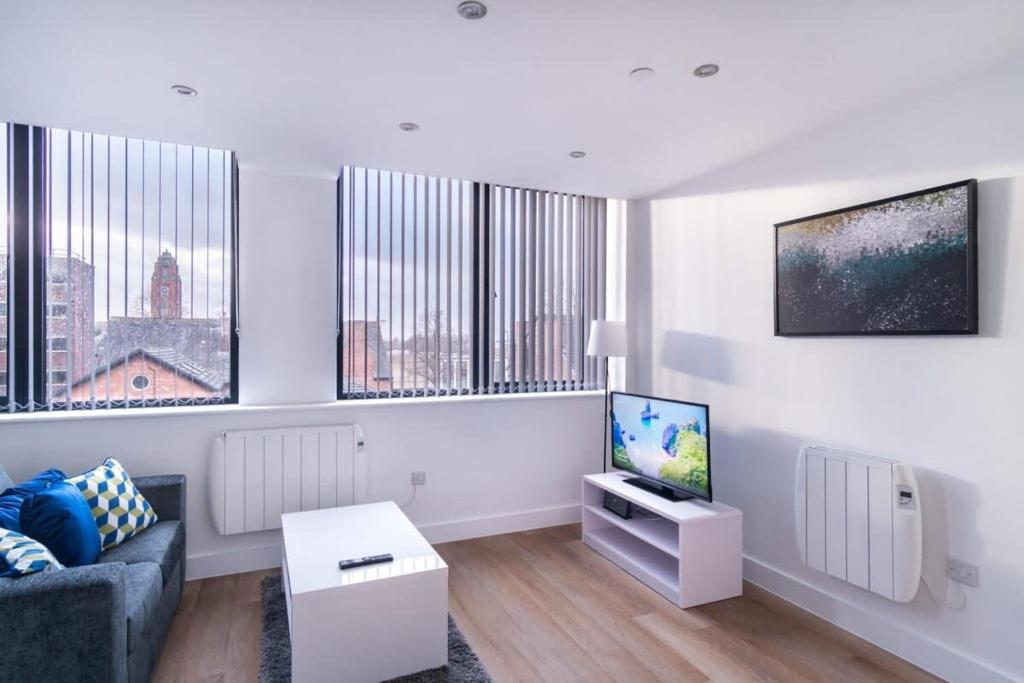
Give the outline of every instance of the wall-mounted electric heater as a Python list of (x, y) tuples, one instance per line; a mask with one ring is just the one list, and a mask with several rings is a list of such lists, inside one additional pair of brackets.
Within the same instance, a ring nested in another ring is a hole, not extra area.
[(919, 490), (912, 468), (905, 463), (815, 446), (807, 446), (801, 451), (797, 469), (796, 490), (797, 537), (802, 559), (808, 566), (895, 601), (908, 603), (916, 595), (920, 581), (922, 560), (922, 517)]
[(362, 503), (367, 500), (368, 466), (362, 432), (358, 425), (337, 425), (228, 431), (214, 438), (209, 466), (209, 496), (211, 515), (218, 533), (225, 535), (281, 528), (281, 513), (328, 508)]

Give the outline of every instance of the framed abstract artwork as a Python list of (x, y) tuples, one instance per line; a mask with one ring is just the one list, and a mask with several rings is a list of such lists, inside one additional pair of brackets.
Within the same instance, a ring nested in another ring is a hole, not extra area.
[(775, 229), (775, 336), (911, 335), (978, 334), (977, 235), (977, 181), (972, 179), (776, 224)]

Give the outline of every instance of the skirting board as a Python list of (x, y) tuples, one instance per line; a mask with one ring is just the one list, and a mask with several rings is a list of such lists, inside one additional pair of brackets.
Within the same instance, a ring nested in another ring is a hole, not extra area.
[(790, 574), (748, 556), (744, 556), (744, 579), (817, 616), (946, 680), (953, 681), (971, 681), (975, 683), (1012, 683), (1015, 679), (986, 664), (919, 634), (915, 633), (871, 613), (856, 604), (838, 598)]
[(186, 580), (191, 580), (222, 576), (279, 567), (281, 563), (281, 546), (280, 541), (247, 548), (193, 555), (188, 555), (186, 562)]
[[(416, 525), (430, 543), (441, 543), (580, 522), (580, 507), (578, 503), (548, 508), (446, 522)], [(279, 541), (243, 549), (193, 555), (188, 556), (186, 578), (191, 580), (280, 567), (281, 547)]]
[(579, 503), (533, 510), (516, 513), (421, 525), (416, 525), (430, 543), (440, 543), (561, 525), (579, 522), (581, 518), (581, 509)]

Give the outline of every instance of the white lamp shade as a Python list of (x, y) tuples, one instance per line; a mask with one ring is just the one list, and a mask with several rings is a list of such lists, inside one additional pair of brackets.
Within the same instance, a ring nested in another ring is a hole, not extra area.
[(627, 353), (627, 338), (625, 322), (596, 320), (591, 324), (589, 341), (586, 352), (588, 356), (605, 357), (625, 357)]

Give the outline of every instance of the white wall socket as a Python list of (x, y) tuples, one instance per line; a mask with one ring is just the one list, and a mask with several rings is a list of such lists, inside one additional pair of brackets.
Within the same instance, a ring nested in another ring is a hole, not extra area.
[(947, 562), (947, 578), (965, 585), (977, 587), (978, 583), (978, 567), (950, 557)]
[(426, 485), (426, 471), (414, 471), (412, 473), (411, 480), (413, 485)]

